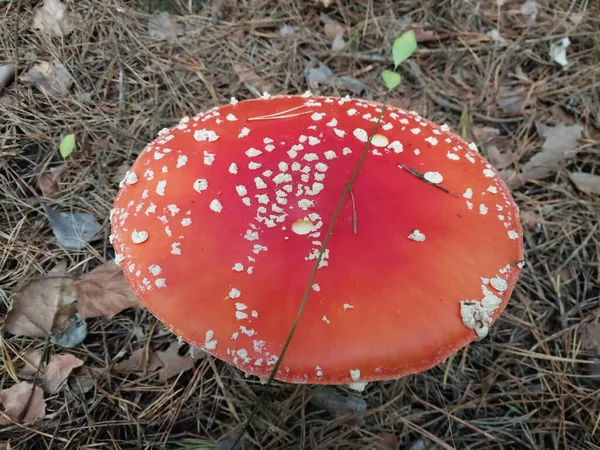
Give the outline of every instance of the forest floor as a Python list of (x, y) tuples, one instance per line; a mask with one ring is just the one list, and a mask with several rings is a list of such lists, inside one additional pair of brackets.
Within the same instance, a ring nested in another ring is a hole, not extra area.
[[(600, 194), (600, 3), (582, 0), (382, 0), (339, 0), (328, 6), (318, 1), (147, 0), (71, 1), (47, 1), (0, 1), (0, 315), (5, 320), (11, 304), (19, 303), (21, 318), (6, 320), (0, 343), (0, 449), (228, 449), (265, 388), (259, 381), (209, 356), (188, 353), (167, 329), (125, 292), (124, 282), (117, 277), (111, 286), (81, 288), (92, 270), (108, 270), (104, 264), (115, 256), (109, 241), (109, 213), (121, 178), (138, 153), (164, 128), (228, 100), (253, 98), (265, 91), (274, 94), (314, 93), (382, 100), (387, 94), (379, 73), (392, 66), (391, 47), (394, 38), (411, 27), (420, 42), (410, 64), (399, 68), (404, 80), (390, 102), (450, 128), (475, 141), (484, 156), (502, 173), (519, 205), (524, 231), (526, 263), (507, 308), (485, 339), (469, 345), (434, 369), (394, 381), (371, 383), (360, 396), (340, 387), (331, 389), (274, 383), (243, 441), (243, 448), (284, 449), (600, 449), (600, 335), (599, 320)], [(69, 232), (71, 223), (84, 220), (93, 232), (80, 246)], [(75, 146), (63, 141), (64, 158), (58, 148), (67, 134), (74, 134)], [(85, 297), (99, 301), (84, 308)], [(68, 328), (60, 338), (55, 330)]]

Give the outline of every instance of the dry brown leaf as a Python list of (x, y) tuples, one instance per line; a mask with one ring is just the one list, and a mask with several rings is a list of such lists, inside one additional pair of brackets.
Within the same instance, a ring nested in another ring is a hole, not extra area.
[(32, 399), (26, 413), (23, 418), (22, 422), (26, 424), (31, 424), (45, 415), (45, 402), (42, 389), (37, 386), (34, 387), (31, 382), (22, 381), (7, 389), (0, 391), (0, 401), (4, 407), (3, 413), (0, 413), (0, 424), (8, 424), (19, 421), (19, 417), (23, 412), (33, 391)]
[(520, 217), (523, 227), (524, 227), (533, 231), (537, 230), (540, 224), (543, 223), (543, 219), (541, 215), (536, 212), (531, 210), (521, 209), (519, 213)]
[(179, 345), (177, 342), (173, 342), (165, 351), (156, 351), (155, 355), (159, 360), (162, 366), (158, 372), (160, 381), (166, 381), (172, 377), (177, 375), (194, 367), (195, 361), (204, 357), (205, 353), (198, 350), (195, 351), (194, 356), (187, 354), (183, 356), (179, 355)]
[(146, 355), (146, 348), (140, 348), (134, 351), (128, 359), (115, 364), (114, 369), (116, 372), (127, 373), (141, 373), (158, 371), (159, 380), (164, 382), (172, 377), (192, 368), (195, 362), (205, 356), (205, 352), (195, 349), (193, 356), (186, 354), (182, 356), (179, 353), (179, 342), (173, 341), (166, 350), (159, 350)]
[(339, 36), (343, 36), (345, 33), (345, 27), (336, 20), (331, 18), (325, 14), (321, 14), (320, 18), (324, 25), (324, 33), (328, 38), (333, 39)]
[[(45, 392), (52, 394), (56, 393), (68, 378), (72, 370), (83, 365), (83, 361), (73, 355), (68, 353), (52, 355), (47, 365), (41, 368), (38, 377)], [(42, 352), (38, 350), (33, 350), (22, 356), (28, 364), (18, 371), (18, 375), (22, 377), (34, 377), (37, 369), (40, 364), (42, 356)]]
[(77, 310), (82, 318), (101, 317), (111, 318), (123, 310), (130, 308), (143, 308), (131, 287), (126, 280), (120, 267), (115, 264), (113, 260), (106, 263), (95, 268), (73, 283), (73, 285), (77, 293)]
[(129, 161), (125, 161), (120, 165), (119, 165), (115, 172), (112, 176), (111, 178), (111, 182), (115, 184), (119, 184), (124, 178), (131, 167), (131, 163)]
[(34, 29), (38, 29), (46, 33), (57, 36), (67, 36), (72, 32), (75, 26), (75, 17), (69, 13), (66, 5), (58, 0), (44, 0), (43, 5), (35, 10), (33, 18), (32, 26)]
[(484, 144), (486, 142), (499, 136), (500, 130), (496, 128), (492, 127), (482, 126), (473, 126), (471, 130), (474, 136), (480, 144)]
[(124, 373), (133, 373), (157, 370), (160, 366), (160, 362), (151, 350), (149, 356), (146, 356), (146, 347), (135, 350), (128, 359), (119, 362), (115, 364), (114, 369), (115, 372)]
[(348, 414), (357, 414), (356, 420), (360, 421), (360, 414), (366, 410), (367, 405), (364, 399), (360, 396), (355, 394), (345, 395), (341, 394), (331, 387), (323, 387), (314, 391), (310, 401), (315, 407), (326, 410), (334, 417), (339, 417)]
[(513, 164), (513, 157), (508, 151), (504, 150), (500, 150), (497, 146), (493, 145), (486, 146), (487, 154), (487, 159), (496, 169), (501, 170), (507, 168)]
[(184, 28), (182, 24), (180, 24), (173, 20), (168, 12), (163, 11), (156, 15), (149, 18), (147, 29), (149, 36), (163, 40), (171, 40), (184, 34)]
[(37, 178), (37, 182), (42, 194), (46, 198), (53, 198), (58, 188), (58, 180), (62, 170), (66, 167), (66, 163), (59, 166), (52, 168), (47, 171), (40, 174)]
[(398, 448), (399, 440), (397, 435), (393, 433), (384, 433), (380, 435), (380, 440), (376, 448), (378, 450), (397, 450)]
[(536, 126), (539, 134), (544, 140), (541, 151), (536, 154), (527, 162), (521, 168), (521, 172), (520, 178), (522, 182), (537, 179), (542, 179), (555, 172), (562, 161), (573, 153), (583, 132), (583, 127), (579, 125), (570, 125), (559, 124), (555, 126), (549, 126), (536, 122)]
[(582, 192), (589, 195), (600, 195), (600, 176), (584, 172), (573, 172), (569, 173), (569, 177), (578, 189)]
[(411, 30), (414, 32), (417, 43), (436, 41), (440, 40), (442, 37), (435, 32), (426, 30), (422, 27), (418, 26), (409, 26), (405, 31)]
[(53, 198), (53, 195), (56, 191), (58, 184), (55, 178), (49, 172), (44, 172), (37, 177), (37, 183), (42, 193), (45, 198)]
[(68, 93), (73, 81), (69, 73), (61, 63), (55, 60), (51, 63), (43, 62), (37, 64), (25, 74), (20, 77), (21, 81), (31, 84), (43, 92), (50, 96), (62, 96)]
[(527, 89), (522, 86), (512, 88), (502, 87), (499, 90), (497, 103), (504, 113), (511, 113), (522, 112), (529, 103), (527, 100)]
[[(584, 349), (590, 352), (593, 363), (585, 365), (584, 370), (587, 371), (596, 378), (600, 378), (600, 324), (596, 323), (589, 323), (584, 326), (583, 331), (582, 341)], [(598, 379), (594, 380), (598, 382)]]
[(75, 300), (71, 277), (66, 276), (66, 263), (61, 262), (50, 271), (47, 277), (32, 281), (19, 291), (13, 295), (11, 308), (8, 312), (4, 324), (4, 330), (17, 336), (40, 337), (47, 337), (54, 328), (55, 322), (60, 324), (69, 317), (61, 317), (70, 313), (64, 308)]
[(256, 74), (248, 64), (242, 63), (235, 63), (233, 66), (234, 71), (237, 75), (242, 83), (256, 96), (261, 96), (265, 92), (272, 92), (272, 85), (268, 82)]

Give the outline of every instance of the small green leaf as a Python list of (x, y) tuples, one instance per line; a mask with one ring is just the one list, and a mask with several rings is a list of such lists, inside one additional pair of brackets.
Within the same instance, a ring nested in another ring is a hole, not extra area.
[(409, 30), (394, 40), (392, 51), (393, 58), (394, 62), (396, 68), (404, 61), (410, 57), (417, 47), (417, 43), (415, 34), (413, 30)]
[(63, 158), (66, 158), (74, 151), (75, 147), (75, 135), (73, 134), (68, 134), (62, 139), (59, 147), (60, 153)]
[(399, 73), (389, 70), (383, 70), (381, 74), (385, 84), (386, 84), (387, 88), (391, 90), (397, 87), (401, 82), (401, 76)]

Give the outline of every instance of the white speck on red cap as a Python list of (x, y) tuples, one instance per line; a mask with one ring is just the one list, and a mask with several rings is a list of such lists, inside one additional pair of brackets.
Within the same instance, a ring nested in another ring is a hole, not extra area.
[(148, 239), (149, 235), (147, 231), (142, 231), (134, 230), (132, 233), (131, 238), (133, 243), (138, 244), (145, 242)]
[(435, 184), (439, 184), (443, 181), (443, 177), (439, 172), (435, 172), (429, 171), (423, 174), (424, 179), (431, 183)]
[(417, 229), (413, 229), (415, 230), (412, 230), (408, 237), (410, 239), (417, 242), (422, 242), (426, 240), (426, 235)]

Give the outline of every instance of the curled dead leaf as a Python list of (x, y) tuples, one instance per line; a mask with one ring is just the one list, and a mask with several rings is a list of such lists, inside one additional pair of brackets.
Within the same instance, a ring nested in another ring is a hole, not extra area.
[(121, 268), (112, 261), (108, 261), (82, 276), (79, 280), (75, 281), (73, 285), (77, 293), (77, 309), (81, 318), (100, 317), (111, 318), (123, 310), (130, 308), (143, 308), (132, 289), (126, 280)]
[(63, 96), (68, 94), (73, 81), (68, 71), (60, 62), (55, 60), (50, 63), (44, 61), (35, 65), (26, 73), (20, 76), (20, 80), (31, 85), (50, 96)]
[(34, 11), (32, 26), (34, 29), (38, 29), (46, 33), (56, 36), (67, 36), (74, 30), (77, 19), (75, 15), (69, 13), (67, 6), (59, 0), (44, 0), (43, 5)]
[[(40, 368), (38, 378), (44, 391), (51, 394), (56, 393), (68, 378), (72, 370), (83, 365), (83, 361), (73, 355), (68, 353), (52, 355), (48, 363), (44, 366)], [(33, 377), (42, 362), (42, 352), (38, 350), (32, 350), (22, 357), (26, 361), (26, 365), (18, 371), (18, 375), (22, 377)]]
[[(0, 401), (4, 407), (4, 411), (0, 413), (0, 424), (9, 424), (13, 422), (19, 422), (22, 416), (22, 423), (31, 424), (45, 415), (45, 402), (42, 389), (38, 386), (34, 387), (31, 382), (22, 381), (6, 389), (0, 391)], [(31, 396), (31, 402), (28, 401)]]

